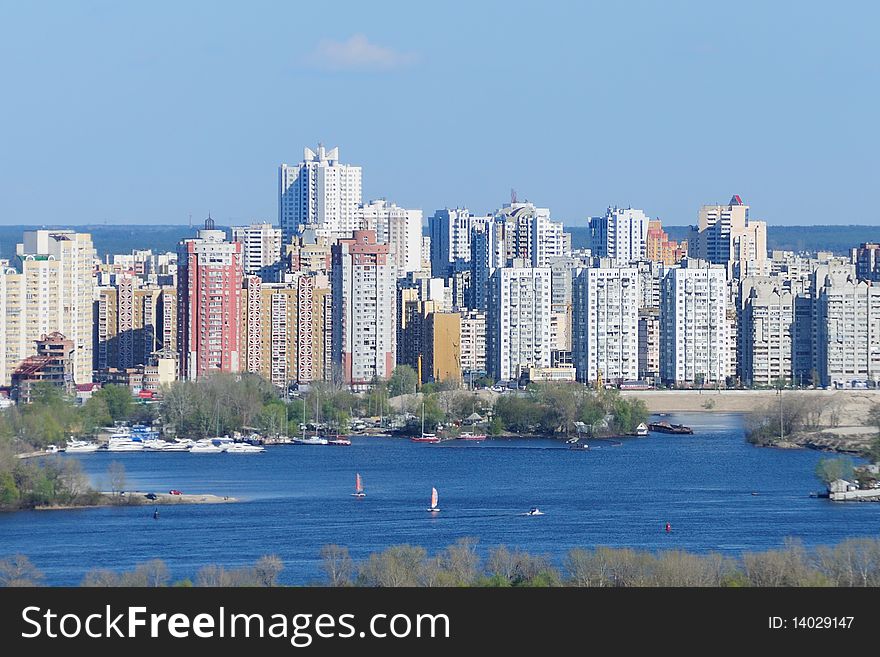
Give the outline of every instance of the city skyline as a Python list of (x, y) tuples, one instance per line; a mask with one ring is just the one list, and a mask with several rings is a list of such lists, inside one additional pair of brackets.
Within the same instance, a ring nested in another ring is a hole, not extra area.
[[(878, 137), (864, 129), (876, 100), (876, 45), (870, 38), (872, 4), (830, 16), (817, 7), (799, 7), (797, 12), (752, 4), (736, 10), (688, 5), (589, 6), (558, 4), (540, 9), (485, 2), (467, 9), (419, 8), (424, 20), (402, 23), (386, 12), (351, 4), (329, 18), (318, 7), (199, 5), (175, 6), (170, 22), (163, 12), (101, 2), (71, 6), (58, 3), (49, 13), (10, 4), (0, 10), (0, 53), (9, 64), (3, 91), (15, 101), (0, 108), (5, 156), (0, 166), (0, 225), (173, 224), (199, 223), (210, 211), (222, 226), (276, 218), (277, 166), (318, 142), (341, 149), (343, 161), (363, 167), (363, 201), (379, 198), (425, 212), (459, 205), (480, 214), (498, 207), (513, 189), (569, 226), (581, 226), (610, 205), (638, 208), (667, 225), (692, 225), (702, 204), (724, 203), (734, 192), (742, 195), (769, 225), (875, 223), (877, 218), (839, 209), (871, 207)], [(54, 170), (51, 194), (44, 183), (48, 168)]]

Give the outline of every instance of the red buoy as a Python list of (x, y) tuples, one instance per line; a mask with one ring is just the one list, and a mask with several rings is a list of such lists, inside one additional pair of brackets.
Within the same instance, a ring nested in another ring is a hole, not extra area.
[(667, 532), (671, 532), (671, 525), (668, 521), (665, 526), (665, 531)]

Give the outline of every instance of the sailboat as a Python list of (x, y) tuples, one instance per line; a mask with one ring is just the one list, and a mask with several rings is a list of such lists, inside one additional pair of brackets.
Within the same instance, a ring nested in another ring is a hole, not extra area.
[(426, 510), (433, 513), (441, 511), (438, 505), (438, 498), (439, 500), (438, 492), (436, 488), (432, 488), (431, 503), (431, 507)]
[(421, 429), (421, 435), (412, 437), (410, 441), (424, 443), (439, 443), (440, 439), (435, 433), (425, 433), (425, 404), (423, 399), (422, 406)]
[(328, 445), (328, 440), (317, 435), (317, 403), (316, 406), (316, 417), (315, 421), (316, 425), (316, 435), (308, 437), (306, 437), (306, 418), (305, 403), (303, 403), (303, 422), (302, 424), (303, 430), (301, 438), (295, 437), (292, 438), (291, 442), (296, 445)]
[(366, 493), (365, 493), (361, 477), (359, 473), (356, 473), (356, 492), (351, 494), (353, 497), (360, 499), (366, 497)]

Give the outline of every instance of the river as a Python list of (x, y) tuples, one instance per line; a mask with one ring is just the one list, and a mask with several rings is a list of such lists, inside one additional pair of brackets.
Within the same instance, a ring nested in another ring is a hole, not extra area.
[[(321, 578), (319, 551), (328, 542), (348, 546), (355, 560), (397, 543), (422, 545), (432, 553), (466, 535), (478, 538), (481, 551), (502, 544), (559, 559), (568, 548), (602, 545), (654, 550), (672, 548), (701, 552), (716, 550), (732, 555), (782, 546), (786, 537), (796, 537), (808, 546), (835, 543), (852, 536), (877, 536), (880, 504), (836, 503), (808, 496), (821, 487), (813, 474), (820, 452), (758, 448), (745, 443), (741, 414), (690, 413), (663, 418), (693, 426), (694, 436), (653, 435), (623, 440), (620, 446), (597, 440), (590, 451), (572, 451), (553, 440), (488, 440), (482, 443), (416, 444), (398, 438), (354, 438), (352, 447), (277, 446), (255, 455), (167, 453), (100, 453), (61, 457), (79, 459), (95, 484), (107, 488), (106, 468), (112, 460), (125, 465), (128, 489), (228, 495), (243, 500), (236, 504), (161, 506), (159, 519), (154, 521), (152, 506), (0, 514), (0, 557), (26, 553), (53, 585), (76, 585), (90, 568), (128, 569), (153, 557), (165, 560), (174, 578), (192, 577), (201, 566), (214, 563), (234, 567), (250, 564), (263, 554), (278, 554), (284, 562), (283, 584), (309, 584)], [(362, 474), (367, 494), (364, 500), (353, 499), (355, 472)], [(441, 513), (426, 513), (432, 486), (439, 489)], [(546, 513), (533, 518), (521, 515), (534, 505)]]

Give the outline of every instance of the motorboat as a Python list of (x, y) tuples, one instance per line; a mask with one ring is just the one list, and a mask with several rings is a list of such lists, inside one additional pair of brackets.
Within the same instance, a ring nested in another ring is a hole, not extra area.
[(178, 452), (189, 451), (195, 444), (193, 440), (185, 439), (187, 440), (164, 441), (164, 445), (161, 446), (160, 451), (167, 452)]
[(645, 437), (649, 435), (649, 430), (648, 426), (644, 423), (640, 423), (635, 430), (626, 434), (626, 435), (630, 436)]
[(342, 436), (338, 436), (335, 438), (328, 440), (328, 445), (335, 446), (351, 446), (352, 444), (351, 440), (346, 437)]
[(328, 445), (329, 441), (326, 439), (319, 436), (311, 436), (307, 437), (303, 436), (304, 437), (296, 437), (292, 438), (293, 444), (300, 445)]
[(68, 453), (92, 453), (96, 451), (100, 448), (99, 444), (89, 441), (70, 439), (67, 443), (64, 451)]
[(260, 453), (265, 451), (265, 448), (261, 446), (248, 443), (236, 443), (226, 448), (226, 453), (231, 454), (245, 454)]
[(466, 432), (462, 432), (458, 437), (459, 440), (472, 441), (482, 441), (486, 439), (486, 434), (476, 434), (472, 432), (468, 431)]
[(53, 444), (48, 444), (44, 450), (45, 453), (48, 453), (53, 454), (58, 453), (62, 450), (57, 446)]
[(144, 442), (132, 436), (127, 432), (124, 434), (115, 435), (111, 436), (107, 444), (107, 450), (113, 452), (124, 452), (143, 451), (144, 447)]
[(531, 516), (537, 516), (544, 515), (544, 512), (540, 511), (541, 510), (537, 507), (533, 507), (524, 515)]
[(203, 454), (213, 454), (225, 452), (226, 447), (221, 447), (215, 444), (209, 439), (202, 439), (195, 442), (195, 444), (189, 449), (190, 453)]

